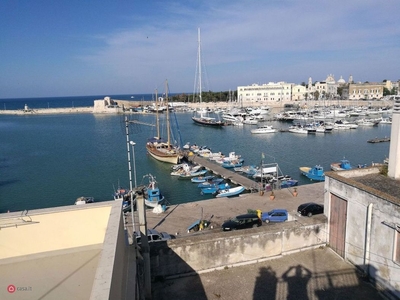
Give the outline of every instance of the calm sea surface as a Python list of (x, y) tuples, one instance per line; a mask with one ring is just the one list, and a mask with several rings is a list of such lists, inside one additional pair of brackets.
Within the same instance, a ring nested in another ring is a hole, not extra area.
[[(61, 114), (59, 115), (34, 115), (24, 116), (0, 115), (0, 212), (70, 205), (80, 196), (93, 196), (96, 201), (111, 200), (113, 191), (119, 185), (129, 188), (129, 178), (124, 115)], [(215, 152), (227, 154), (232, 151), (242, 155), (246, 164), (260, 165), (262, 152), (265, 156), (264, 163), (277, 162), (283, 174), (287, 174), (300, 181), (299, 184), (310, 184), (308, 180), (300, 175), (298, 167), (320, 164), (328, 171), (330, 163), (338, 161), (344, 157), (350, 161), (352, 165), (381, 162), (389, 155), (389, 143), (368, 144), (367, 139), (390, 136), (391, 125), (381, 125), (372, 128), (360, 127), (354, 130), (336, 131), (330, 134), (300, 135), (285, 132), (266, 135), (251, 135), (250, 130), (253, 126), (228, 126), (221, 129), (202, 127), (193, 123), (190, 113), (175, 113), (183, 143), (189, 142), (208, 146)], [(170, 204), (175, 204), (196, 201), (210, 198), (210, 195), (202, 196), (198, 188), (188, 180), (182, 180), (170, 175), (171, 166), (157, 161), (146, 154), (145, 146), (147, 138), (155, 136), (154, 127), (142, 125), (130, 125), (130, 140), (136, 142), (135, 153), (137, 184), (141, 183), (144, 175), (150, 173), (156, 176), (163, 193)], [(7, 109), (22, 109), (24, 104), (34, 108), (81, 106), (93, 106), (93, 100), (103, 98), (103, 96), (18, 99), (0, 99)], [(136, 115), (128, 117), (147, 123), (155, 123), (155, 115)], [(272, 122), (276, 128), (287, 128), (290, 123)], [(151, 100), (151, 95), (135, 95), (135, 99)], [(111, 96), (116, 99), (130, 99), (131, 95)]]

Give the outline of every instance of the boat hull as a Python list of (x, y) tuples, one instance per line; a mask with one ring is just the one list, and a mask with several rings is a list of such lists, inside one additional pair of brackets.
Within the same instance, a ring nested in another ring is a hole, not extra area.
[(245, 189), (244, 187), (240, 186), (241, 187), (232, 188), (225, 191), (225, 190), (220, 192), (220, 193), (216, 195), (217, 198), (228, 197), (234, 196), (238, 195), (244, 191)]
[(300, 167), (299, 169), (302, 175), (306, 176), (308, 178), (313, 181), (325, 181), (325, 176), (321, 167), (317, 166), (316, 166), (312, 168), (308, 167)]
[(196, 124), (205, 126), (214, 127), (220, 127), (225, 126), (225, 122), (221, 121), (211, 120), (194, 117), (192, 117), (192, 119)]
[(171, 154), (165, 153), (160, 151), (155, 148), (148, 146), (147, 147), (147, 152), (154, 158), (159, 161), (168, 163), (173, 164), (178, 164), (179, 160), (180, 162), (181, 156), (178, 154), (174, 154), (176, 153)]

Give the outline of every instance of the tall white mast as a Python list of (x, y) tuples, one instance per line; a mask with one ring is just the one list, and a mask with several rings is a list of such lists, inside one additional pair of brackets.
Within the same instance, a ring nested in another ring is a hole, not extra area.
[(194, 89), (193, 98), (193, 102), (195, 102), (196, 96), (197, 94), (199, 97), (199, 101), (201, 104), (202, 100), (202, 81), (201, 74), (202, 76), (201, 63), (201, 49), (200, 32), (200, 28), (198, 28), (198, 45), (197, 62), (195, 76)]
[(199, 73), (199, 100), (201, 104), (202, 100), (202, 83), (201, 76), (202, 72), (201, 67), (201, 47), (200, 32), (200, 28), (198, 28), (198, 51)]

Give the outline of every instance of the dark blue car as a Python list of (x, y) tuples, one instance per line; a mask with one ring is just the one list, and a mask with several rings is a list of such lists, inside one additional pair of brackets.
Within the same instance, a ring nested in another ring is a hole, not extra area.
[(282, 222), (287, 221), (288, 217), (288, 213), (287, 210), (283, 209), (275, 209), (268, 212), (262, 213), (262, 221), (267, 222), (265, 223), (274, 222)]

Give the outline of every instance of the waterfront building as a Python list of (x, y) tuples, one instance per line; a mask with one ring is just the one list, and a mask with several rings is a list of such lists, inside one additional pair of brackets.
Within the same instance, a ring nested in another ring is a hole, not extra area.
[(383, 96), (383, 90), (386, 86), (386, 82), (378, 83), (372, 83), (367, 82), (363, 83), (350, 83), (349, 86), (349, 100), (370, 100), (381, 99)]
[(311, 100), (336, 99), (338, 94), (337, 95), (338, 82), (337, 84), (334, 78), (334, 75), (330, 74), (329, 74), (325, 80), (326, 81), (318, 81), (313, 84), (312, 82), (312, 78), (310, 76), (308, 81), (307, 90), (307, 98)]
[(239, 101), (244, 102), (255, 102), (278, 101), (290, 101), (292, 98), (291, 92), (292, 90), (292, 84), (284, 82), (268, 82), (270, 83), (260, 85), (256, 84), (245, 86), (237, 86), (237, 93)]
[(307, 91), (306, 86), (302, 85), (293, 85), (292, 88), (292, 100), (297, 101), (305, 100), (305, 98)]

